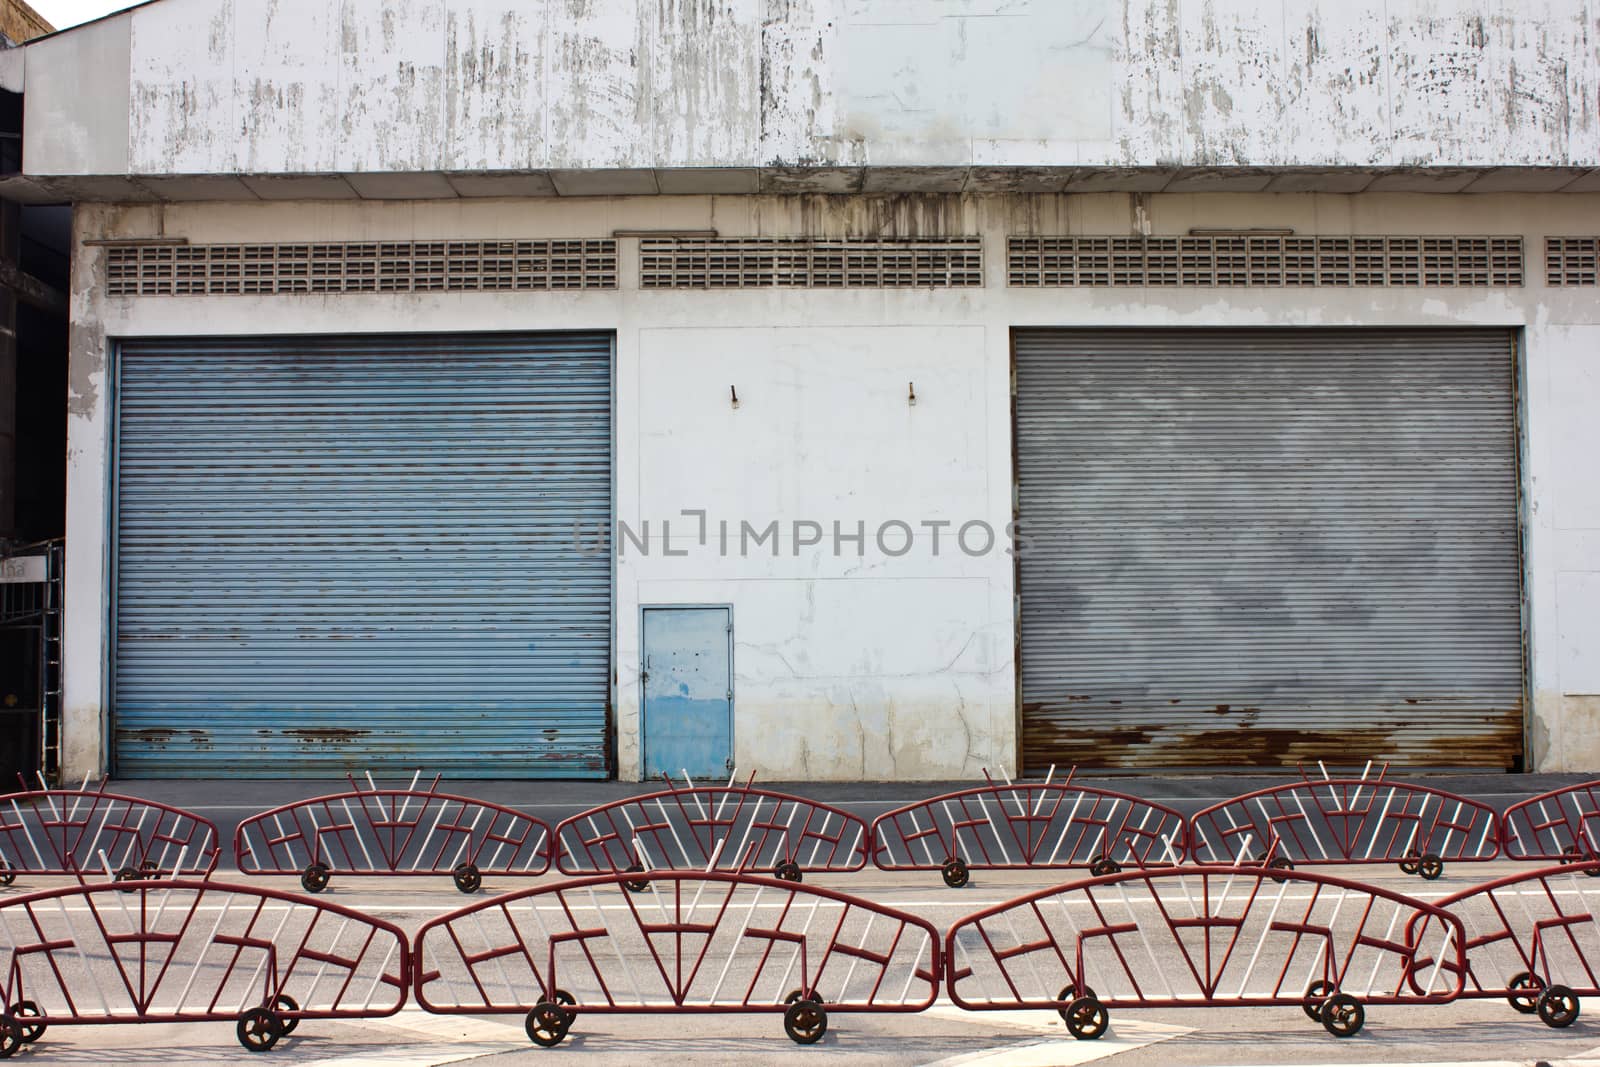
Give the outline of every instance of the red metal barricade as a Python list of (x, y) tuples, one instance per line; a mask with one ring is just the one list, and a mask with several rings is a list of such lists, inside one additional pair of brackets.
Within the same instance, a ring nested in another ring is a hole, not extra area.
[[(1367, 1006), (1447, 1002), (1460, 991), (1461, 927), (1455, 916), (1435, 906), (1386, 890), (1309, 872), (1267, 871), (1259, 867), (1200, 866), (1126, 871), (1036, 892), (963, 918), (946, 935), (945, 952), (950, 1000), (967, 1010), (1049, 1009), (1058, 1011), (1075, 1038), (1096, 1039), (1109, 1027), (1108, 1009), (1297, 1005), (1336, 1036), (1349, 1037), (1361, 1029)], [(1416, 962), (1421, 955), (1437, 961), (1424, 968)], [(1425, 940), (1407, 941), (1408, 930)]]
[(1375, 777), (1313, 779), (1302, 772), (1302, 781), (1245, 794), (1204, 809), (1191, 817), (1189, 833), (1190, 859), (1203, 863), (1233, 863), (1270, 860), (1276, 865), (1396, 863), (1403, 872), (1431, 880), (1441, 876), (1446, 862), (1491, 860), (1499, 854), (1500, 824), (1498, 812), (1484, 803), (1423, 785), (1386, 779), (1386, 768)]
[(123, 880), (153, 876), (205, 876), (215, 869), (220, 851), (218, 830), (213, 823), (195, 814), (160, 803), (106, 792), (107, 780), (96, 789), (69, 789), (26, 791), (0, 796), (0, 885), (11, 885), (19, 873), (83, 876), (108, 869), (116, 879)]
[(49, 1025), (234, 1021), (239, 1042), (252, 1051), (267, 1051), (302, 1020), (392, 1016), (405, 1004), (410, 973), (409, 946), (398, 927), (345, 909), (274, 891), (210, 881), (144, 880), (114, 884), (80, 885), (41, 891), (0, 901), (0, 1058), (40, 1038)]
[(1600, 875), (1600, 862), (1587, 862), (1514, 874), (1440, 899), (1436, 905), (1460, 921), (1465, 933), (1465, 998), (1506, 999), (1512, 1008), (1523, 1014), (1536, 1014), (1550, 1027), (1565, 1028), (1579, 1017), (1579, 997), (1600, 995), (1600, 884), (1590, 880)]
[(743, 785), (696, 787), (690, 783), (660, 791), (602, 805), (567, 819), (556, 826), (557, 866), (563, 874), (635, 873), (653, 870), (708, 870), (759, 871), (797, 882), (805, 871), (857, 872), (867, 864), (869, 831), (863, 819), (841, 809), (796, 796), (754, 788), (753, 777)]
[(369, 776), (366, 790), (351, 782), (351, 792), (311, 798), (265, 811), (242, 821), (233, 842), (238, 869), (245, 874), (300, 874), (302, 887), (313, 894), (325, 888), (333, 874), (374, 875), (450, 874), (462, 893), (477, 892), (485, 875), (538, 876), (550, 866), (550, 830), (545, 822), (510, 808), (480, 800), (438, 792), (438, 776), (426, 790), (418, 790), (416, 777), (407, 789), (378, 789)]
[[(418, 931), (414, 948), (416, 1001), (430, 1012), (449, 1014), (523, 1014), (530, 1039), (543, 1046), (558, 1045), (584, 1013), (769, 1013), (781, 1016), (791, 1039), (806, 1045), (823, 1037), (831, 1012), (920, 1012), (933, 1004), (940, 987), (939, 933), (919, 917), (844, 894), (772, 878), (716, 872), (654, 872), (591, 877), (503, 895), (434, 919)], [(637, 894), (623, 884), (633, 877), (645, 884)]]
[(933, 797), (883, 814), (871, 824), (874, 862), (884, 870), (939, 870), (949, 887), (967, 885), (972, 869), (1036, 868), (1041, 869), (1087, 868), (1097, 874), (1115, 872), (1123, 867), (1182, 862), (1185, 851), (1186, 821), (1177, 810), (1121, 793), (1072, 784), (1072, 774), (1055, 784), (1053, 767), (1043, 783), (996, 783), (985, 770), (987, 785)]
[(1549, 861), (1559, 863), (1600, 858), (1600, 780), (1539, 794), (1509, 807), (1502, 817), (1502, 837), (1505, 854), (1512, 859)]

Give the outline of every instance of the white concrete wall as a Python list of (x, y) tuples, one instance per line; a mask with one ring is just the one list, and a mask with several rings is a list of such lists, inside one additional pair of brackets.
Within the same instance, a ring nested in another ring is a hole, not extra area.
[[(636, 241), (623, 239), (617, 292), (326, 296), (105, 298), (98, 247), (80, 245), (75, 262), (69, 434), (66, 741), (69, 776), (99, 767), (106, 656), (108, 350), (115, 337), (311, 332), (586, 328), (616, 330), (616, 518), (654, 537), (648, 556), (626, 545), (616, 573), (617, 707), (622, 774), (638, 773), (638, 606), (656, 603), (733, 603), (735, 628), (736, 762), (766, 778), (962, 778), (1015, 760), (1012, 567), (1007, 554), (933, 553), (921, 527), (915, 551), (889, 559), (871, 544), (882, 521), (985, 520), (999, 530), (1011, 517), (1009, 330), (1027, 325), (1487, 325), (1524, 328), (1523, 383), (1533, 755), (1540, 770), (1600, 770), (1600, 484), (1593, 475), (1600, 444), (1600, 303), (1593, 290), (1546, 288), (1541, 271), (1544, 234), (1600, 234), (1600, 196), (1152, 196), (1103, 195), (1065, 197), (687, 198), (79, 207), (78, 238), (169, 234), (203, 242), (500, 237), (597, 237), (619, 228), (714, 227), (724, 234), (982, 234), (987, 272), (983, 289), (693, 292), (637, 290)], [(1411, 290), (1036, 290), (1005, 286), (1005, 236), (1019, 232), (1126, 234), (1137, 217), (1160, 235), (1201, 227), (1284, 226), (1303, 234), (1456, 233), (1524, 235), (1529, 279), (1523, 289)], [(824, 545), (737, 554), (737, 523), (818, 521)], [(867, 527), (865, 556), (833, 553), (831, 523)], [(712, 527), (706, 549), (685, 509), (705, 510)], [(717, 521), (735, 524), (730, 557), (717, 551)], [(664, 555), (661, 520), (671, 520), (674, 556)]]
[(1600, 43), (1593, 0), (1347, 0), (731, 0), (197, 0), (164, 0), (29, 46), (25, 156), (29, 175), (252, 175), (865, 165), (876, 167), (1481, 166), (1600, 164)]

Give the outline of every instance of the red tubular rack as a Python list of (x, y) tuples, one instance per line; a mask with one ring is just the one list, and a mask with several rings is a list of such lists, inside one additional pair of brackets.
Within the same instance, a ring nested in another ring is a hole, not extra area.
[(1267, 871), (1258, 866), (1202, 866), (1125, 871), (1036, 892), (967, 916), (949, 929), (945, 944), (949, 998), (964, 1010), (1050, 1009), (1059, 1012), (1075, 1038), (1099, 1038), (1109, 1026), (1108, 1009), (1296, 1005), (1335, 1036), (1348, 1037), (1361, 1030), (1369, 1005), (1446, 1003), (1460, 993), (1463, 937), (1459, 919), (1441, 908), (1389, 891), (1311, 872)]
[(0, 796), (0, 885), (11, 885), (19, 873), (85, 876), (97, 871), (109, 871), (119, 881), (150, 876), (205, 876), (215, 869), (220, 851), (218, 830), (212, 822), (190, 812), (161, 803), (106, 792), (106, 780), (96, 789), (24, 791)]
[(799, 882), (804, 872), (849, 872), (864, 869), (869, 855), (869, 831), (865, 821), (845, 810), (792, 795), (754, 788), (753, 777), (743, 785), (675, 787), (599, 806), (562, 821), (555, 829), (558, 868), (563, 874), (636, 873), (652, 870), (721, 870), (762, 872)]
[(1203, 863), (1263, 862), (1269, 857), (1278, 868), (1296, 865), (1396, 863), (1403, 872), (1431, 880), (1441, 876), (1446, 862), (1487, 861), (1500, 854), (1500, 817), (1492, 807), (1464, 796), (1416, 784), (1385, 779), (1381, 773), (1378, 777), (1311, 779), (1247, 793), (1199, 811), (1189, 820), (1190, 859)]
[[(1600, 881), (1600, 861), (1521, 872), (1467, 889), (1438, 901), (1436, 905), (1456, 918), (1466, 931), (1463, 998), (1506, 999), (1513, 1009), (1524, 1014), (1537, 1014), (1549, 1027), (1568, 1027), (1579, 1017), (1579, 996), (1600, 996)], [(1419, 959), (1419, 967), (1432, 961)]]
[(1502, 837), (1505, 854), (1512, 859), (1549, 861), (1559, 863), (1600, 858), (1600, 781), (1589, 782), (1536, 795), (1509, 807), (1502, 817)]
[(408, 789), (360, 789), (353, 780), (350, 792), (311, 798), (261, 812), (240, 823), (233, 842), (238, 869), (245, 874), (300, 874), (302, 887), (313, 894), (324, 889), (333, 875), (388, 875), (449, 874), (463, 893), (477, 892), (485, 875), (539, 876), (549, 870), (551, 838), (549, 824), (509, 807), (437, 791), (437, 776), (427, 790)]
[(212, 881), (143, 880), (50, 889), (0, 901), (0, 1058), (38, 1040), (51, 1025), (235, 1021), (239, 1042), (252, 1051), (265, 1051), (306, 1019), (372, 1018), (395, 1014), (405, 1004), (411, 970), (408, 942), (398, 927), (344, 908), (280, 892)]
[(1187, 822), (1177, 810), (1121, 793), (1073, 784), (1071, 772), (1063, 782), (998, 784), (985, 772), (988, 785), (936, 796), (880, 815), (871, 826), (874, 862), (883, 870), (938, 870), (951, 888), (966, 885), (973, 869), (1054, 869), (1087, 868), (1096, 873), (1111, 873), (1123, 867), (1181, 863), (1186, 853)]
[[(415, 998), (427, 1011), (445, 1014), (523, 1014), (530, 1039), (546, 1047), (561, 1043), (576, 1020), (586, 1013), (696, 1014), (717, 1013), (769, 1013), (783, 1016), (786, 1033), (797, 1043), (812, 1044), (825, 1034), (831, 1012), (919, 1012), (932, 1005), (940, 987), (939, 934), (927, 920), (845, 894), (771, 878), (715, 872), (654, 872), (591, 877), (506, 894), (436, 918), (419, 929), (414, 947)], [(645, 883), (640, 893), (624, 886), (631, 877)]]

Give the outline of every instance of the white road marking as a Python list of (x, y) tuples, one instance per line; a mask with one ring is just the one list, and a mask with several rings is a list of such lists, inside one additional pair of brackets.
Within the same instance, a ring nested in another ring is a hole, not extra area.
[[(430, 1014), (410, 1007), (387, 1019), (362, 1020), (356, 1023), (360, 1028), (382, 1032), (389, 1040), (370, 1048), (333, 1057), (300, 1062), (297, 1067), (434, 1067), (486, 1056), (522, 1051), (533, 1047), (516, 1015), (500, 1019)], [(413, 1043), (399, 1044), (394, 1037), (418, 1039)]]
[[(935, 1061), (925, 1067), (1069, 1067), (1090, 1063), (1191, 1033), (1193, 1028), (1143, 1021), (1119, 1021), (1102, 1037), (1096, 1040), (1080, 1041), (1067, 1036), (1027, 1040)], [(934, 1008), (933, 1013), (948, 1012), (966, 1017), (967, 1021), (1002, 1021), (1005, 1025), (1040, 1026), (1038, 1022), (1030, 1023), (1020, 1020), (992, 1019), (993, 1016), (1030, 1015), (1037, 1020), (1041, 1013), (1013, 1013), (999, 1012), (967, 1013), (954, 1009)], [(1054, 1029), (1064, 1035), (1064, 1026), (1056, 1019)]]

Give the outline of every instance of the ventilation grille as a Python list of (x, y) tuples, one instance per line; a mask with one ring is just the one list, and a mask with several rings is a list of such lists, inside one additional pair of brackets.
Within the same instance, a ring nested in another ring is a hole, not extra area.
[(1008, 276), (1010, 286), (1182, 286), (1186, 287), (1359, 286), (1521, 286), (1525, 280), (1521, 237), (1381, 236), (1330, 237), (1242, 236), (1126, 237), (1012, 237), (1009, 243)]
[(641, 289), (817, 288), (826, 289), (927, 287), (936, 288), (982, 287), (982, 249), (979, 237), (878, 239), (874, 238), (811, 239), (807, 238), (654, 238), (641, 240)]
[(1546, 237), (1546, 283), (1551, 286), (1595, 286), (1600, 283), (1600, 237)]
[(109, 245), (106, 250), (108, 293), (113, 296), (216, 294), (437, 292), (616, 289), (616, 242), (609, 240), (453, 241), (211, 245)]

